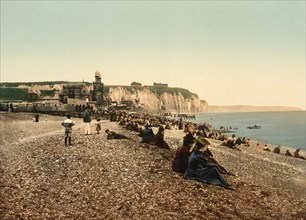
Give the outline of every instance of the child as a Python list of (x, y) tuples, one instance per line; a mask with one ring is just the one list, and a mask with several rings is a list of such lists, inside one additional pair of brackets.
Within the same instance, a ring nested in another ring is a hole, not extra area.
[(65, 127), (65, 146), (67, 146), (67, 140), (69, 140), (69, 145), (73, 145), (71, 143), (72, 127), (73, 125), (74, 127), (74, 124), (72, 120), (71, 121), (71, 116), (69, 115), (68, 114), (67, 119), (63, 120), (65, 121), (60, 124)]
[(97, 121), (96, 128), (97, 134), (100, 134), (101, 126), (100, 118), (98, 118)]

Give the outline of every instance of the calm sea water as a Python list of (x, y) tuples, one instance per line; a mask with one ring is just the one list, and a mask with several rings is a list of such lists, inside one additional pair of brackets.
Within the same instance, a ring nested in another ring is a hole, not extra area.
[[(230, 128), (231, 127), (234, 132), (233, 132), (236, 136), (247, 137), (268, 144), (285, 146), (293, 148), (300, 148), (305, 151), (306, 149), (305, 126), (305, 111), (294, 111), (290, 112), (258, 112), (236, 113), (207, 113), (197, 114), (195, 122), (199, 123), (206, 122), (213, 125), (216, 128), (220, 128), (222, 126)], [(248, 126), (253, 126), (255, 125), (261, 126), (261, 129), (247, 129)]]

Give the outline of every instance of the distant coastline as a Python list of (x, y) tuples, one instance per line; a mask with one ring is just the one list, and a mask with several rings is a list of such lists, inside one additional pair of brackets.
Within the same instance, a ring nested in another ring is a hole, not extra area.
[(303, 109), (301, 108), (294, 107), (276, 106), (261, 106), (243, 105), (228, 105), (224, 106), (214, 105), (208, 105), (208, 112), (212, 112), (210, 113), (217, 112), (262, 112), (281, 111), (303, 111)]

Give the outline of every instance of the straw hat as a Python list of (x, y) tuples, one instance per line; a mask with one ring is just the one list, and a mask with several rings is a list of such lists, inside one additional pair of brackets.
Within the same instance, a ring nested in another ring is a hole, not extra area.
[(197, 138), (197, 142), (204, 146), (212, 144), (208, 141), (208, 140), (202, 137), (198, 137), (200, 138)]

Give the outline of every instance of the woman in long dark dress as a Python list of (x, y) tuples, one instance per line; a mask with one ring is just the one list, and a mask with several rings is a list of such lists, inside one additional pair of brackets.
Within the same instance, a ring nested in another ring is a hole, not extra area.
[(205, 183), (213, 184), (216, 185), (221, 186), (228, 189), (232, 189), (231, 185), (228, 183), (221, 173), (221, 171), (219, 167), (216, 163), (208, 162), (208, 160), (205, 156), (201, 151), (205, 146), (205, 139), (199, 139), (197, 141), (195, 149), (191, 154), (189, 158), (188, 164), (188, 168), (184, 174), (184, 178), (192, 180), (196, 180)]
[(172, 170), (176, 172), (178, 172), (184, 174), (186, 170), (188, 167), (188, 161), (191, 153), (190, 152), (191, 145), (194, 144), (195, 140), (195, 139), (191, 133), (188, 133), (183, 139), (183, 146), (179, 148), (176, 150), (176, 154), (174, 159), (172, 162)]
[(162, 126), (160, 126), (158, 130), (157, 134), (154, 135), (149, 144), (158, 146), (159, 147), (167, 149), (171, 149), (170, 148), (168, 144), (164, 139), (164, 127)]

